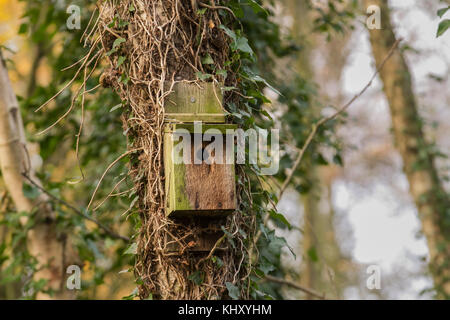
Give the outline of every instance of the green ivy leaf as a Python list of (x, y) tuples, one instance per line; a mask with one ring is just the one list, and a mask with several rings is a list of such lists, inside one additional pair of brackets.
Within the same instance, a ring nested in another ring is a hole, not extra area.
[(257, 13), (262, 12), (266, 13), (267, 16), (268, 14), (267, 10), (254, 0), (248, 0), (248, 2), (250, 6), (256, 14)]
[(22, 23), (19, 28), (19, 29), (18, 33), (21, 34), (26, 34), (28, 31), (28, 27), (29, 27), (27, 23)]
[(289, 222), (286, 217), (282, 214), (272, 209), (272, 210), (269, 211), (269, 213), (272, 219), (273, 219), (280, 222), (285, 225), (290, 229), (292, 228), (291, 224)]
[(238, 287), (229, 282), (226, 282), (226, 286), (228, 291), (229, 296), (234, 300), (239, 300), (240, 296), (240, 292)]
[(207, 10), (207, 8), (205, 8), (197, 10), (197, 15), (199, 15), (200, 16), (205, 14)]
[(24, 196), (29, 199), (33, 200), (35, 199), (40, 195), (40, 191), (35, 187), (28, 184), (24, 183), (22, 189)]
[(189, 275), (188, 279), (193, 282), (193, 283), (197, 285), (201, 285), (204, 281), (205, 273), (201, 271), (197, 271)]
[(126, 57), (122, 56), (121, 56), (118, 58), (117, 67), (119, 67), (126, 61)]
[(216, 264), (218, 268), (221, 268), (224, 264), (223, 260), (216, 256), (213, 256), (211, 259), (213, 262), (214, 263)]
[(450, 26), (450, 19), (446, 19), (441, 22), (440, 23), (438, 29), (436, 38), (437, 37), (439, 37), (443, 35), (447, 30)]
[(216, 74), (224, 77), (225, 79), (227, 76), (227, 71), (222, 69), (221, 69), (217, 71)]
[(123, 38), (117, 38), (114, 42), (111, 50), (105, 55), (110, 56), (113, 54), (117, 52), (121, 44), (125, 42), (127, 40)]
[(127, 85), (130, 79), (127, 75), (123, 74), (122, 74), (120, 78), (120, 82), (126, 85)]
[(438, 9), (437, 15), (440, 17), (438, 18), (442, 18), (446, 12), (450, 9), (450, 6), (448, 6), (448, 7), (440, 9), (439, 11)]
[(212, 78), (212, 75), (210, 74), (206, 74), (201, 72), (197, 72), (196, 74), (197, 78), (203, 81), (208, 79)]
[(307, 253), (310, 260), (314, 262), (318, 262), (319, 260), (319, 259), (316, 248), (314, 247), (313, 247), (309, 249)]
[(274, 265), (273, 264), (269, 262), (269, 260), (263, 257), (262, 257), (259, 265), (259, 269), (266, 275), (275, 270), (276, 269)]
[(214, 61), (209, 53), (202, 59), (202, 64), (207, 65), (213, 65), (214, 63)]
[(251, 55), (255, 54), (254, 53), (252, 49), (249, 45), (248, 43), (248, 39), (244, 37), (239, 37), (235, 42), (235, 47), (236, 49), (241, 51), (242, 52), (247, 53)]
[(336, 154), (333, 158), (333, 162), (338, 165), (341, 166), (345, 165), (344, 164), (342, 157), (340, 154)]
[(132, 243), (127, 249), (124, 253), (124, 254), (129, 255), (136, 255), (137, 253), (137, 243)]
[(223, 25), (220, 25), (219, 28), (225, 31), (226, 35), (227, 34), (235, 43), (237, 39), (237, 36), (235, 32)]
[(113, 44), (113, 48), (118, 48), (120, 45), (126, 41), (124, 38), (117, 38), (114, 42)]
[(132, 300), (138, 296), (138, 288), (136, 287), (131, 294), (122, 298), (122, 300)]

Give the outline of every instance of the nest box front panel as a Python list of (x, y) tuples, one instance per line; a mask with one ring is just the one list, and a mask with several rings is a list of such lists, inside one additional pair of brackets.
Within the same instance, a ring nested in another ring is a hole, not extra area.
[(225, 116), (222, 104), (223, 96), (221, 89), (212, 83), (205, 82), (200, 85), (199, 84), (179, 83), (173, 84), (172, 93), (166, 98), (165, 105), (165, 116), (167, 122), (190, 122), (201, 121), (207, 123), (225, 123)]
[[(217, 216), (229, 214), (235, 211), (237, 206), (236, 193), (235, 168), (234, 163), (227, 163), (226, 152), (217, 155), (213, 152), (209, 152), (207, 144), (203, 143), (198, 145), (194, 144), (192, 138), (187, 150), (182, 151), (190, 153), (189, 161), (174, 161), (175, 157), (184, 157), (184, 155), (177, 154), (176, 144), (184, 142), (174, 142), (174, 132), (165, 132), (165, 162), (166, 178), (167, 214), (174, 216), (187, 216), (191, 215), (204, 216)], [(226, 150), (226, 139), (223, 139), (223, 150)], [(223, 161), (218, 161), (219, 157)]]

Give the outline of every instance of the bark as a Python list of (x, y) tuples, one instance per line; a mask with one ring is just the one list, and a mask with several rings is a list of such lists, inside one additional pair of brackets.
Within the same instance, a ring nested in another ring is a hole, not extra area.
[[(6, 187), (15, 205), (17, 211), (30, 213), (37, 212), (33, 215), (34, 225), (29, 232), (27, 239), (27, 246), (30, 253), (37, 259), (39, 271), (35, 273), (34, 279), (47, 279), (47, 288), (55, 291), (53, 296), (41, 293), (37, 295), (37, 299), (70, 299), (75, 297), (74, 292), (66, 289), (65, 282), (65, 275), (66, 267), (75, 262), (73, 249), (69, 244), (66, 234), (57, 231), (54, 213), (46, 195), (41, 195), (35, 202), (25, 196), (23, 190), (24, 180), (23, 173), (25, 173), (37, 183), (40, 184), (34, 173), (30, 163), (23, 123), (18, 103), (10, 82), (5, 64), (0, 56), (0, 167)], [(20, 222), (25, 225), (28, 218), (24, 217)]]
[[(426, 141), (413, 90), (411, 75), (403, 54), (397, 50), (381, 71), (380, 76), (384, 86), (384, 91), (390, 107), (395, 144), (403, 160), (404, 171), (408, 179), (410, 192), (418, 209), (424, 233), (427, 239), (430, 253), (430, 266), (439, 298), (450, 298), (450, 269), (449, 265), (450, 249), (449, 241), (450, 229), (444, 222), (450, 203), (448, 195), (445, 191), (440, 180), (434, 162), (434, 156), (429, 151), (429, 145)], [(392, 25), (390, 21), (390, 11), (386, 0), (364, 0), (365, 7), (376, 5), (381, 8), (382, 24), (382, 30), (370, 30), (370, 39), (373, 55), (377, 65), (381, 63), (396, 40)]]

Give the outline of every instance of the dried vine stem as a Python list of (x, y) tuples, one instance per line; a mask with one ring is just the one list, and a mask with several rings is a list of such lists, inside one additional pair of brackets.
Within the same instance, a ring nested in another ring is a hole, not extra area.
[(34, 181), (27, 173), (22, 173), (22, 176), (31, 184), (52, 199), (60, 203), (71, 210), (76, 214), (80, 216), (85, 219), (94, 223), (109, 236), (114, 239), (120, 239), (130, 243), (130, 238), (120, 235), (109, 228), (97, 220), (85, 214), (80, 210), (73, 205), (62, 199), (55, 196), (47, 190)]
[[(211, 5), (199, 4), (208, 10), (200, 15), (190, 1), (172, 0), (156, 0), (152, 1), (136, 0), (116, 1), (110, 0), (98, 3), (100, 15), (95, 34), (99, 34), (108, 65), (101, 79), (102, 84), (113, 88), (127, 105), (123, 118), (124, 129), (127, 133), (130, 149), (141, 149), (131, 155), (130, 175), (134, 180), (134, 192), (139, 198), (139, 212), (142, 224), (138, 239), (135, 273), (140, 280), (139, 293), (142, 298), (146, 298), (151, 294), (158, 299), (217, 299), (227, 296), (226, 281), (241, 286), (248, 278), (250, 273), (245, 262), (247, 253), (245, 242), (239, 232), (241, 228), (251, 235), (254, 217), (237, 213), (225, 221), (225, 227), (234, 238), (236, 247), (232, 247), (227, 241), (223, 241), (228, 250), (218, 252), (214, 249), (208, 253), (191, 253), (188, 249), (200, 234), (221, 228), (213, 222), (203, 226), (190, 220), (180, 222), (166, 217), (164, 207), (165, 200), (162, 149), (165, 100), (177, 82), (201, 83), (195, 74), (199, 72), (212, 72), (201, 61), (207, 55), (212, 57), (216, 69), (228, 69), (225, 63), (228, 59), (229, 49), (229, 39), (219, 27), (223, 22), (213, 1)], [(188, 279), (195, 271), (202, 274), (203, 282), (199, 285)], [(218, 268), (211, 259), (213, 254), (221, 257), (224, 266)], [(225, 82), (227, 86), (235, 86), (234, 80), (217, 77), (212, 81)], [(242, 291), (242, 298), (249, 296), (245, 287)], [(225, 99), (234, 99), (229, 94)], [(120, 46), (115, 45), (122, 38)]]
[[(164, 173), (162, 162), (162, 149), (165, 99), (171, 93), (176, 82), (202, 83), (197, 79), (196, 73), (217, 70), (227, 70), (228, 77), (216, 76), (213, 81), (231, 87), (237, 86), (233, 70), (227, 64), (230, 39), (219, 26), (226, 23), (217, 11), (222, 9), (229, 14), (228, 20), (235, 18), (230, 10), (217, 5), (211, 0), (211, 5), (199, 4), (208, 10), (200, 16), (192, 3), (185, 0), (106, 0), (97, 2), (98, 18), (90, 21), (91, 30), (85, 30), (84, 43), (90, 46), (88, 54), (70, 67), (79, 66), (75, 76), (59, 92), (36, 111), (41, 110), (75, 82), (84, 69), (83, 80), (68, 110), (52, 125), (41, 133), (46, 133), (72, 112), (77, 98), (93, 91), (86, 89), (86, 82), (93, 74), (102, 59), (106, 64), (99, 82), (104, 87), (111, 87), (120, 97), (126, 107), (123, 113), (123, 127), (127, 135), (129, 151), (120, 157), (131, 154), (130, 175), (134, 181), (133, 193), (137, 195), (142, 227), (138, 234), (135, 273), (139, 281), (139, 294), (142, 299), (152, 296), (157, 299), (218, 299), (228, 296), (225, 283), (229, 282), (240, 287), (242, 299), (249, 298), (251, 263), (246, 240), (239, 230), (244, 231), (250, 239), (255, 236), (256, 217), (249, 213), (245, 215), (239, 210), (225, 222), (225, 228), (234, 241), (234, 246), (225, 240), (226, 250), (201, 254), (189, 252), (190, 243), (197, 240), (199, 234), (217, 229), (218, 225), (213, 223), (203, 227), (189, 221), (181, 223), (165, 216)], [(201, 285), (189, 280), (189, 276), (199, 271), (205, 276)], [(240, 98), (238, 92), (234, 91), (225, 94), (226, 102), (237, 102)], [(251, 193), (245, 188), (238, 186), (238, 197), (247, 197), (251, 202)], [(213, 254), (220, 256), (224, 266), (219, 268), (211, 259)], [(214, 60), (214, 65), (204, 66), (201, 59), (208, 55)], [(99, 183), (88, 206), (93, 206)], [(241, 169), (239, 174), (243, 181), (249, 181)], [(178, 244), (179, 250), (170, 249), (172, 244)], [(107, 168), (100, 181), (107, 173), (115, 162)]]

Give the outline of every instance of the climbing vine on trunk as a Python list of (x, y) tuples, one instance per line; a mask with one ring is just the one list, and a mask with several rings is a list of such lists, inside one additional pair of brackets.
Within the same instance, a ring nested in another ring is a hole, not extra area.
[[(129, 171), (135, 185), (129, 195), (133, 200), (128, 216), (137, 217), (136, 234), (127, 252), (135, 255), (134, 271), (138, 286), (137, 294), (144, 299), (185, 299), (256, 298), (266, 296), (258, 288), (258, 281), (273, 269), (281, 249), (287, 243), (266, 226), (269, 215), (284, 221), (276, 211), (276, 197), (263, 189), (257, 170), (247, 165), (237, 166), (238, 209), (233, 215), (225, 219), (208, 223), (196, 223), (193, 219), (177, 220), (166, 217), (165, 204), (162, 141), (166, 99), (176, 83), (183, 82), (200, 86), (206, 82), (212, 82), (220, 87), (224, 95), (224, 107), (228, 115), (228, 123), (236, 119), (242, 128), (257, 128), (257, 120), (262, 118), (261, 104), (269, 101), (261, 92), (269, 84), (251, 70), (256, 59), (239, 19), (244, 16), (244, 10), (251, 10), (268, 22), (268, 12), (256, 1), (226, 1), (222, 4), (172, 0), (142, 1), (138, 0), (118, 1), (109, 0), (97, 2), (97, 9), (83, 37), (89, 48), (88, 54), (79, 61), (77, 77), (81, 75), (82, 83), (77, 93), (81, 98), (82, 114), (84, 110), (84, 95), (93, 90), (86, 87), (87, 80), (101, 67), (100, 85), (112, 88), (121, 98), (123, 130), (128, 142), (128, 150), (107, 168), (103, 178), (114, 164), (129, 155)], [(209, 253), (194, 253), (189, 251), (197, 234), (222, 231), (224, 234)], [(87, 209), (94, 208), (95, 190)], [(265, 248), (261, 254), (258, 248), (261, 244)], [(174, 243), (178, 249), (173, 251)]]

